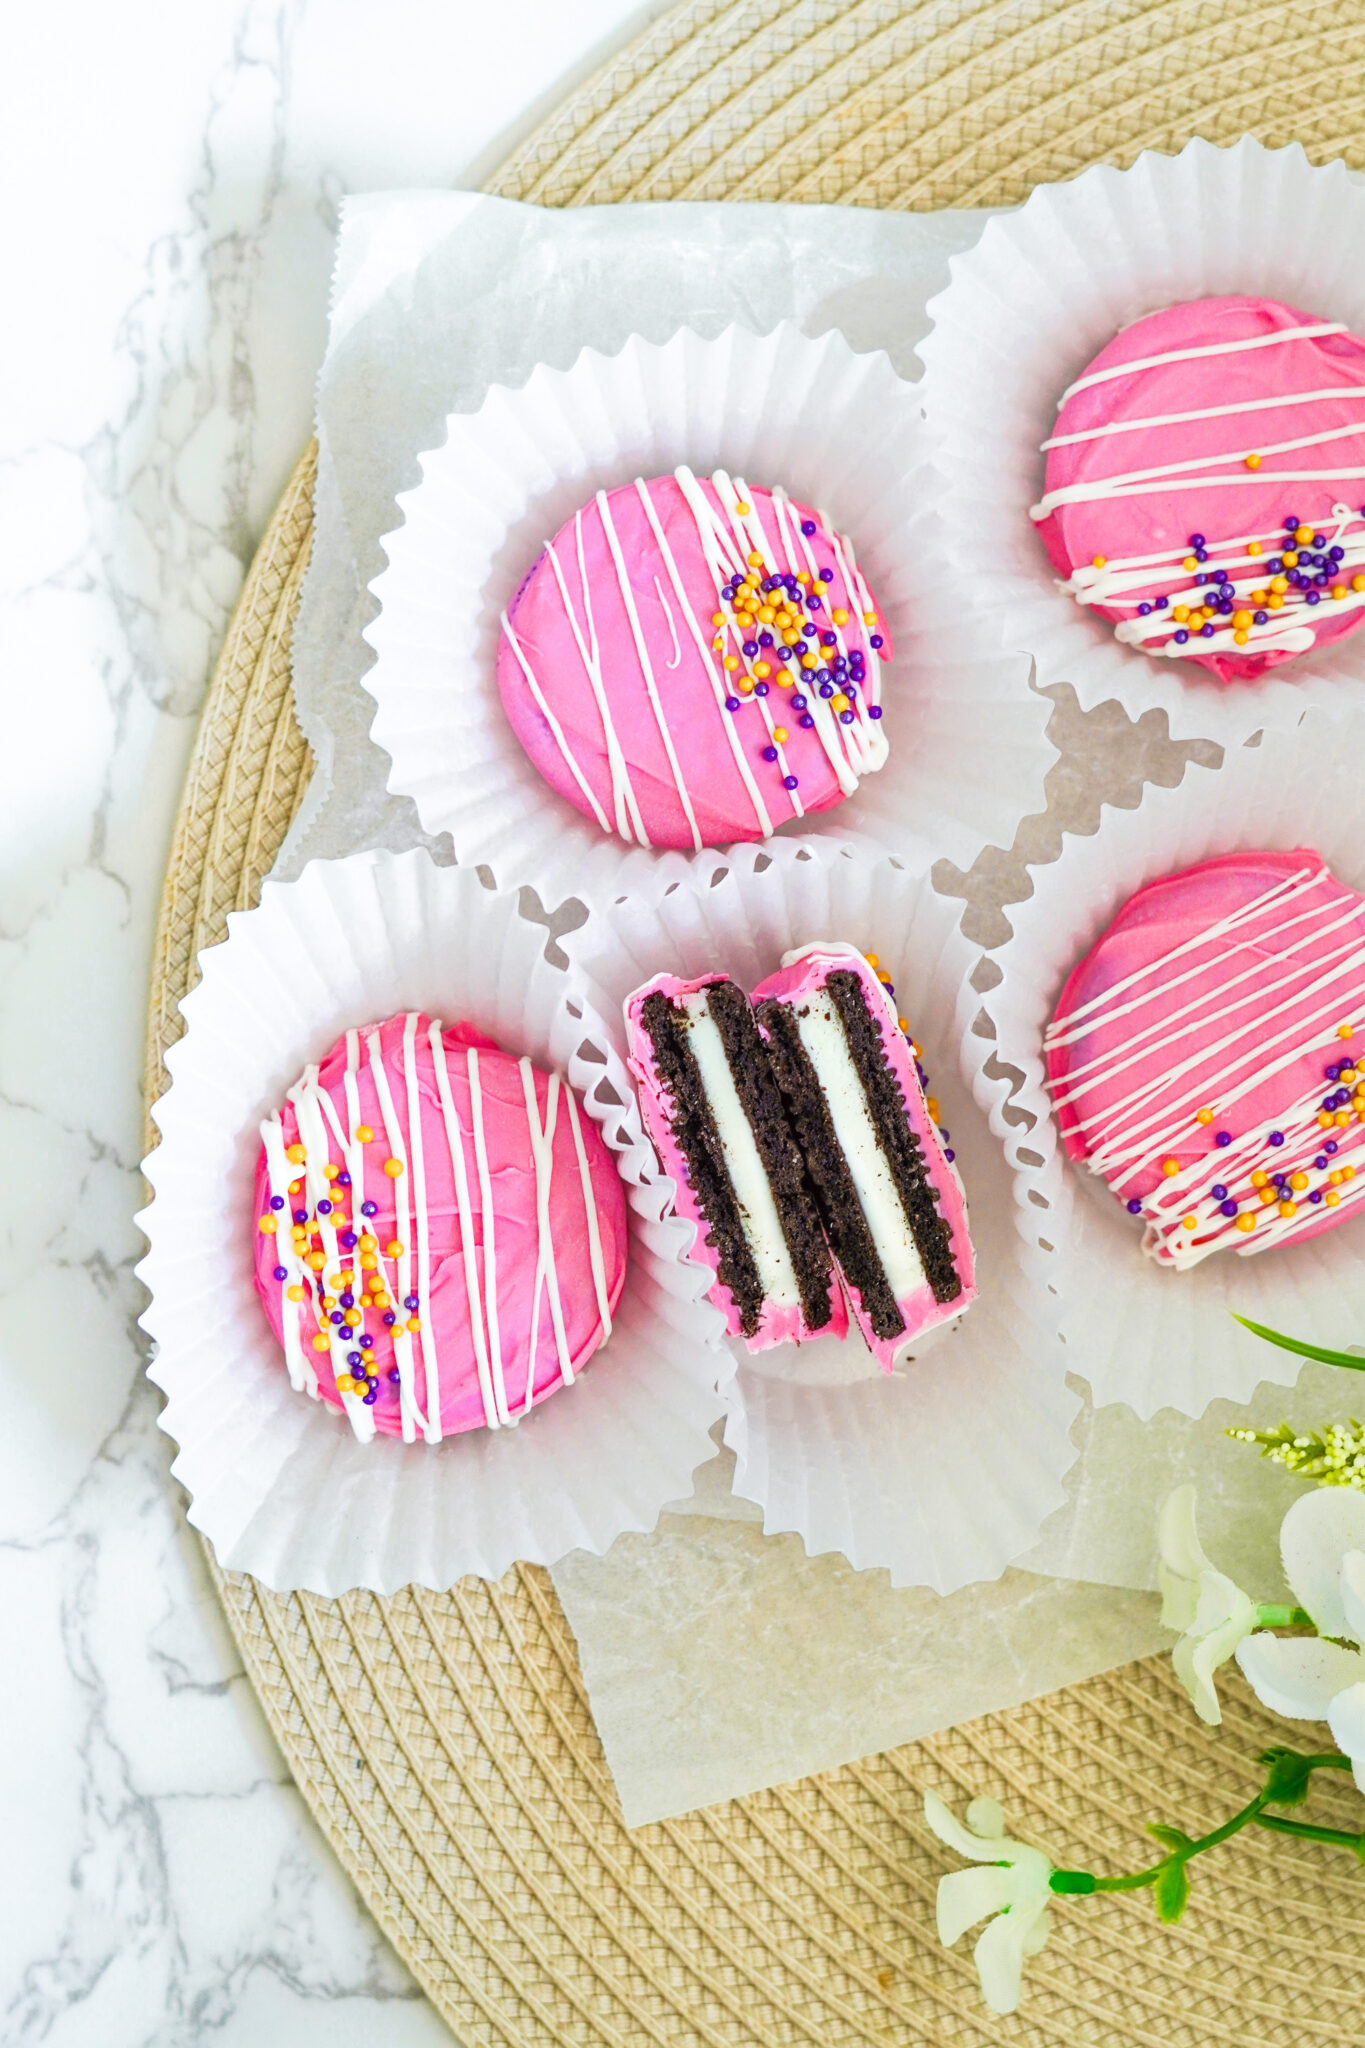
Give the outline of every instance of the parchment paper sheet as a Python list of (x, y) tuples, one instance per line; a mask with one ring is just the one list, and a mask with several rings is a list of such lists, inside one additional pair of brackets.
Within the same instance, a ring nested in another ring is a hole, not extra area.
[[(729, 1497), (727, 1458), (702, 1466), (697, 1494), (649, 1535), (622, 1538), (603, 1559), (573, 1554), (554, 1570), (626, 1817), (633, 1825), (825, 1768), (1081, 1679), (1165, 1643), (1152, 1597), (1154, 1505), (1180, 1477), (1198, 1477), (1207, 1545), (1218, 1561), (1264, 1598), (1279, 1588), (1274, 1531), (1296, 1484), (1220, 1434), (1235, 1412), (1218, 1403), (1198, 1424), (1166, 1413), (1144, 1427), (1123, 1407), (1083, 1416), (1071, 1506), (1055, 1515), (1023, 1569), (949, 1597), (891, 1589), (884, 1572), (855, 1573), (838, 1557), (807, 1558), (795, 1537), (764, 1538), (750, 1507)], [(397, 492), (417, 482), (419, 451), (440, 441), (447, 412), (477, 406), (490, 382), (516, 382), (541, 361), (566, 366), (584, 344), (610, 351), (634, 331), (660, 342), (684, 323), (712, 335), (737, 318), (762, 329), (790, 317), (815, 335), (837, 326), (856, 348), (880, 347), (911, 377), (927, 300), (947, 282), (949, 256), (976, 238), (984, 213), (888, 214), (859, 209), (678, 204), (547, 212), (468, 194), (405, 193), (348, 202), (337, 261), (330, 342), (319, 385), (317, 527), (294, 645), (295, 699), (320, 769), (277, 868), (292, 876), (307, 859), (368, 845), (449, 847), (423, 839), (410, 804), (385, 792), (387, 761), (367, 737), (373, 703), (357, 682), (372, 657), (361, 636)], [(941, 862), (937, 885), (967, 899), (966, 931), (987, 948), (1008, 936), (1007, 904), (1028, 894), (1027, 863), (1055, 859), (1062, 831), (1094, 831), (1103, 802), (1135, 805), (1145, 780), (1177, 783), (1189, 758), (1217, 761), (1217, 748), (1167, 742), (1159, 714), (1134, 724), (1112, 703), (1086, 713), (1059, 687), (1051, 734), (1064, 756), (1050, 776), (1047, 814), (1024, 822), (1013, 849), (984, 854), (968, 877)], [(1338, 1375), (1308, 1367), (1297, 1392), (1262, 1388), (1251, 1414), (1315, 1419), (1349, 1405)], [(579, 921), (574, 906), (538, 906), (553, 932)]]

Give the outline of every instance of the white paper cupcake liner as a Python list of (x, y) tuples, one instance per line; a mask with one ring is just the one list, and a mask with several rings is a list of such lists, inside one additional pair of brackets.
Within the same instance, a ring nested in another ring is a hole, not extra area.
[[(138, 1270), (153, 1298), (141, 1321), (158, 1345), (149, 1374), (168, 1396), (160, 1424), (180, 1445), (173, 1471), (191, 1496), (190, 1519), (210, 1540), (223, 1567), (251, 1572), (277, 1591), (303, 1588), (332, 1597), (356, 1586), (387, 1594), (412, 1581), (443, 1589), (465, 1574), (499, 1577), (515, 1560), (551, 1563), (575, 1547), (602, 1552), (621, 1531), (652, 1528), (661, 1505), (690, 1492), (692, 1471), (714, 1451), (708, 1431), (726, 1407), (716, 1387), (730, 1373), (718, 1314), (704, 1298), (705, 1278), (685, 1257), (691, 1230), (665, 1215), (671, 1198), (628, 1092), (614, 1105), (590, 1093), (601, 1071), (578, 1050), (592, 1019), (573, 1020), (563, 1002), (565, 974), (545, 961), (546, 930), (519, 917), (516, 897), (485, 888), (473, 871), (439, 867), (422, 851), (312, 863), (294, 883), (266, 882), (259, 909), (230, 917), (227, 941), (203, 955), (203, 978), (182, 1005), (187, 1034), (166, 1056), (173, 1084), (153, 1112), (163, 1140), (144, 1165), (156, 1199), (139, 1219), (151, 1248)], [(624, 1179), (630, 1221), (630, 1261), (612, 1335), (581, 1375), (512, 1429), (466, 1432), (431, 1448), (384, 1437), (360, 1444), (340, 1414), (295, 1392), (253, 1287), (254, 1176), (260, 1119), (346, 1028), (413, 1008), (480, 1027), (506, 1048), (567, 1073), (609, 1141)]]
[(1344, 1348), (1360, 1336), (1365, 1289), (1365, 1228), (1350, 1221), (1309, 1241), (1248, 1256), (1220, 1252), (1185, 1272), (1159, 1268), (1140, 1252), (1141, 1230), (1099, 1178), (1066, 1160), (1045, 1087), (1042, 1039), (1067, 976), (1129, 898), (1147, 882), (1224, 852), (1246, 849), (1315, 848), (1344, 883), (1365, 890), (1365, 815), (1359, 800), (1365, 714), (1338, 723), (1316, 712), (1294, 733), (1230, 752), (1220, 771), (1191, 766), (1177, 789), (1149, 789), (1136, 812), (1107, 811), (1094, 837), (1068, 839), (1057, 862), (1033, 871), (1034, 896), (1010, 911), (1015, 936), (991, 956), (1003, 977), (981, 1000), (996, 1029), (996, 1044), (972, 1042), (978, 1064), (994, 1053), (1025, 1077), (1013, 1100), (1034, 1119), (1031, 1128), (1013, 1127), (1006, 1146), (1033, 1191), (1047, 1203), (1062, 1254), (1062, 1329), (1071, 1370), (1089, 1381), (1097, 1404), (1125, 1401), (1145, 1420), (1165, 1406), (1198, 1417), (1215, 1397), (1247, 1401), (1260, 1381), (1292, 1386), (1300, 1362), (1240, 1328), (1232, 1311), (1308, 1342)]
[(618, 1091), (629, 1089), (621, 1001), (661, 969), (686, 976), (721, 968), (750, 989), (793, 947), (819, 939), (842, 939), (881, 955), (920, 1045), (966, 1187), (981, 1293), (958, 1322), (938, 1328), (899, 1376), (883, 1375), (858, 1334), (754, 1356), (736, 1339), (726, 1438), (737, 1454), (736, 1491), (762, 1505), (766, 1530), (798, 1532), (810, 1551), (839, 1550), (858, 1568), (885, 1567), (896, 1585), (926, 1585), (942, 1593), (998, 1574), (1033, 1543), (1046, 1516), (1064, 1500), (1063, 1479), (1076, 1454), (1067, 1432), (1080, 1404), (1065, 1382), (1049, 1218), (1005, 1155), (1001, 1111), (1007, 1090), (975, 1066), (970, 1086), (963, 1079), (961, 1048), (981, 1001), (966, 980), (978, 954), (957, 929), (958, 908), (894, 859), (820, 842), (778, 842), (697, 856), (693, 873), (654, 902), (628, 898), (565, 939), (580, 1003), (607, 1019), (605, 1078)]
[(937, 475), (928, 492), (951, 564), (948, 587), (959, 606), (970, 606), (996, 645), (1033, 656), (1039, 686), (1068, 682), (1087, 709), (1112, 697), (1134, 717), (1156, 706), (1166, 713), (1172, 738), (1200, 736), (1234, 746), (1258, 729), (1292, 729), (1307, 709), (1350, 710), (1365, 676), (1365, 631), (1287, 662), (1256, 681), (1223, 685), (1191, 663), (1160, 659), (1116, 641), (1112, 627), (1062, 592), (1027, 508), (1040, 497), (1044, 464), (1039, 445), (1053, 428), (1060, 394), (1123, 325), (1170, 304), (1211, 295), (1260, 292), (1365, 333), (1365, 270), (1357, 255), (1365, 229), (1365, 183), (1338, 161), (1317, 169), (1297, 145), (1274, 151), (1246, 138), (1227, 150), (1196, 140), (1174, 158), (1145, 152), (1129, 171), (1096, 166), (1067, 184), (1039, 187), (1016, 213), (991, 220), (974, 249), (951, 259), (951, 284), (929, 304), (934, 327), (918, 349), (926, 368), (921, 390)]
[(478, 412), (450, 416), (446, 443), (422, 457), (422, 483), (398, 499), (404, 523), (383, 541), (389, 565), (371, 586), (383, 609), (365, 632), (378, 658), (363, 680), (378, 705), (371, 734), (391, 758), (390, 789), (411, 796), (427, 833), (449, 833), (460, 863), (487, 863), (504, 884), (531, 884), (543, 895), (568, 870), (577, 896), (598, 906), (625, 890), (687, 873), (692, 854), (630, 847), (586, 818), (542, 780), (507, 722), (495, 683), (499, 616), (546, 541), (594, 493), (689, 464), (700, 476), (722, 466), (756, 484), (779, 483), (850, 535), (898, 650), (883, 682), (890, 760), (834, 809), (794, 822), (801, 836), (859, 834), (899, 852), (912, 836), (966, 867), (986, 843), (1010, 844), (1020, 817), (1043, 804), (1043, 779), (1056, 754), (1044, 737), (1050, 708), (1027, 691), (1027, 661), (982, 650), (965, 615), (945, 607), (924, 504), (925, 454), (917, 393), (881, 353), (855, 354), (837, 331), (812, 340), (789, 322), (762, 336), (734, 326), (712, 341), (684, 329), (662, 346), (634, 337), (613, 357), (587, 348), (567, 372), (538, 367), (521, 388), (493, 387)]

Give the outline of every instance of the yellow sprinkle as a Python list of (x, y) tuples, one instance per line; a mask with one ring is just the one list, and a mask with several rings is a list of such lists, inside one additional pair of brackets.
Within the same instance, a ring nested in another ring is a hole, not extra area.
[(763, 565), (763, 558), (758, 552), (751, 552), (746, 558), (748, 566), (752, 569), (760, 569)]
[(357, 1125), (355, 1136), (358, 1143), (365, 1144), (373, 1141), (374, 1133), (371, 1127), (367, 1124)]
[(328, 1161), (323, 1170), (325, 1178), (332, 1180), (338, 1177), (341, 1169), (338, 1163)]
[(739, 658), (732, 654), (724, 657), (723, 665), (727, 671), (732, 671), (738, 669), (739, 665)]
[(296, 1283), (289, 1286), (286, 1290), (286, 1296), (292, 1302), (301, 1302), (305, 1296), (305, 1290), (302, 1285)]
[(1295, 1190), (1300, 1192), (1308, 1188), (1309, 1182), (1308, 1174), (1301, 1172), (1296, 1172), (1290, 1176), (1289, 1185)]
[(1341, 1199), (1339, 1194), (1333, 1191), (1329, 1191), (1325, 1196), (1325, 1204), (1330, 1207), (1334, 1207), (1339, 1205)]
[(878, 622), (878, 614), (874, 611), (868, 611), (863, 614), (863, 622), (866, 626), (871, 627), (875, 626)]
[(757, 678), (766, 678), (771, 672), (770, 665), (764, 661), (757, 661), (754, 665), (754, 673)]
[(1198, 568), (1198, 563), (1195, 556), (1191, 555), (1183, 559), (1182, 567), (1187, 573), (1192, 573)]
[(1092, 567), (1097, 570), (1100, 570), (1107, 566), (1107, 558), (1101, 555), (1096, 555), (1092, 560)]
[(1269, 588), (1272, 593), (1283, 594), (1289, 588), (1287, 578), (1278, 574), (1271, 578)]
[(1333, 1116), (1331, 1112), (1321, 1111), (1317, 1114), (1316, 1120), (1319, 1126), (1323, 1128), (1330, 1128), (1333, 1124)]
[(1196, 1120), (1202, 1125), (1206, 1125), (1212, 1122), (1215, 1114), (1213, 1108), (1205, 1106), (1196, 1111)]
[(775, 743), (779, 745), (785, 743), (788, 737), (788, 732), (785, 727), (775, 726), (772, 732), (772, 738)]
[(1341, 1169), (1344, 1180), (1348, 1181), (1354, 1178), (1356, 1170), (1354, 1166), (1350, 1165), (1346, 1165)]
[(385, 1161), (383, 1170), (388, 1177), (395, 1178), (401, 1176), (403, 1169), (402, 1163), (396, 1159), (390, 1158)]
[(934, 1121), (938, 1121), (940, 1106), (937, 1098), (930, 1096), (926, 1098), (926, 1106), (929, 1114)]
[(1173, 616), (1176, 622), (1182, 624), (1189, 620), (1189, 606), (1179, 605), (1173, 608)]
[(1351, 589), (1357, 593), (1365, 591), (1365, 575), (1359, 574), (1352, 577), (1351, 584)]
[(1235, 629), (1246, 629), (1252, 625), (1253, 621), (1251, 612), (1244, 610), (1238, 610), (1233, 613), (1232, 623)]
[(410, 1332), (417, 1333), (421, 1328), (420, 1318), (414, 1315), (408, 1318), (405, 1328)]
[(320, 1272), (326, 1264), (325, 1255), (320, 1251), (308, 1254), (306, 1262), (312, 1270)]
[(841, 713), (849, 708), (849, 700), (845, 694), (837, 691), (830, 701), (832, 710), (836, 713)]
[(1284, 603), (1284, 597), (1280, 593), (1276, 592), (1271, 594), (1267, 601), (1267, 608), (1273, 610), (1282, 608)]
[(1334, 1169), (1328, 1174), (1329, 1185), (1336, 1186), (1340, 1184), (1343, 1178), (1342, 1170), (1338, 1169)]
[(1236, 1218), (1236, 1226), (1238, 1230), (1245, 1232), (1253, 1231), (1256, 1226), (1255, 1214), (1243, 1213)]
[(1341, 1084), (1354, 1086), (1360, 1078), (1357, 1069), (1350, 1064), (1339, 1068), (1338, 1079)]
[(320, 1333), (314, 1337), (312, 1341), (315, 1351), (324, 1352), (330, 1350), (330, 1337)]
[(898, 1028), (902, 1034), (908, 1036), (909, 1030), (908, 1020), (903, 1017), (898, 1017), (897, 1022)]
[(1299, 556), (1296, 550), (1285, 551), (1281, 559), (1286, 567), (1291, 568), (1298, 566)]
[(831, 612), (832, 623), (837, 627), (841, 627), (848, 622), (849, 614), (845, 609), (837, 608)]
[(1259, 454), (1249, 454), (1245, 459), (1245, 467), (1250, 470), (1257, 470), (1261, 465), (1261, 458)]
[(884, 969), (877, 969), (877, 978), (880, 983), (884, 985), (890, 985), (891, 978), (889, 972)]
[(1281, 1200), (1276, 1204), (1279, 1215), (1286, 1218), (1290, 1218), (1297, 1214), (1297, 1204), (1290, 1200)]
[(713, 614), (712, 620), (712, 624), (717, 627), (722, 627), (725, 623), (724, 614), (718, 611)]
[(1305, 546), (1312, 542), (1313, 531), (1310, 526), (1301, 524), (1294, 532), (1294, 538), (1301, 546)]
[(287, 1159), (301, 1164), (306, 1158), (305, 1148), (299, 1142), (287, 1147), (286, 1154)]
[(1182, 1228), (1188, 1231), (1193, 1231), (1198, 1225), (1198, 1219), (1197, 1215), (1192, 1214), (1182, 1218)]
[(263, 1215), (259, 1220), (258, 1228), (261, 1233), (274, 1236), (278, 1229), (278, 1221), (276, 1217), (272, 1215)]
[(1334, 1123), (1339, 1127), (1346, 1127), (1352, 1120), (1352, 1113), (1348, 1110), (1338, 1110), (1334, 1116)]
[(1243, 646), (1247, 644), (1249, 636), (1246, 630), (1238, 630), (1234, 632), (1234, 641), (1236, 645)]
[(1269, 1175), (1265, 1170), (1256, 1169), (1250, 1176), (1252, 1186), (1258, 1189), (1266, 1187), (1269, 1183)]
[(1277, 1198), (1273, 1188), (1266, 1186), (1260, 1190), (1260, 1199), (1263, 1205), (1269, 1205), (1275, 1202)]
[(1174, 1158), (1168, 1158), (1162, 1161), (1162, 1172), (1167, 1178), (1176, 1175), (1179, 1171), (1179, 1162)]
[(395, 1239), (389, 1242), (385, 1248), (388, 1257), (397, 1258), (403, 1256), (404, 1248), (401, 1242)]
[(737, 501), (736, 508), (736, 513), (741, 517), (749, 516), (752, 508), (749, 503), (741, 501)]
[(1336, 584), (1331, 586), (1331, 597), (1335, 600), (1342, 600), (1348, 595), (1345, 584)]
[(1252, 541), (1248, 543), (1247, 552), (1249, 556), (1256, 557), (1262, 553), (1262, 548), (1259, 542)]
[(874, 952), (869, 952), (864, 955), (866, 963), (875, 970), (880, 964), (879, 955)]
[(1346, 1040), (1353, 1036), (1354, 1026), (1348, 1022), (1344, 1022), (1337, 1027), (1336, 1035), (1341, 1039)]
[(1254, 590), (1251, 594), (1251, 602), (1254, 607), (1260, 607), (1264, 605), (1269, 594), (1268, 590), (1262, 589), (1260, 590)]

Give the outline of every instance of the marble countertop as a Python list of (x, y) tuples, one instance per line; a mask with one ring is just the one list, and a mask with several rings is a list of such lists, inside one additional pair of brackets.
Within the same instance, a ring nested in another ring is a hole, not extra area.
[(9, 1162), (0, 1354), (7, 1408), (0, 1443), (0, 1571), (10, 1766), (0, 1798), (0, 2043), (67, 2048), (309, 2048), (424, 2048), (450, 2039), (329, 1856), (266, 1731), (187, 1530), (138, 1330), (142, 1039), (153, 925), (173, 818), (208, 674), (253, 548), (309, 432), (338, 201), (348, 191), (475, 184), (548, 104), (659, 8), (632, 0), (502, 0), (497, 10), (449, 0), (204, 0), (174, 9), (138, 0), (112, 10), (81, 0), (75, 9), (31, 9), (12, 34), (0, 94), (7, 241), (19, 286), (0, 334), (0, 566), (9, 766), (0, 813), (0, 1154)]

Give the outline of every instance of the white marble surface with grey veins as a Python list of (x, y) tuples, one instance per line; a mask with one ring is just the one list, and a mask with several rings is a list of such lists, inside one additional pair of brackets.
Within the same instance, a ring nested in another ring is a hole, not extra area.
[(6, 319), (0, 325), (0, 599), (5, 727), (0, 916), (0, 1148), (6, 1190), (0, 1329), (0, 1577), (7, 1763), (0, 1808), (0, 2044), (59, 2048), (310, 2048), (433, 2048), (450, 2037), (360, 1906), (288, 1781), (215, 1606), (174, 1485), (138, 1327), (142, 1032), (153, 923), (174, 812), (209, 671), (253, 548), (309, 433), (339, 201), (346, 191), (475, 183), (532, 115), (653, 10), (635, 0), (503, 0), (497, 10), (425, 0), (200, 0), (180, 6), (78, 3), (13, 17), (0, 70), (0, 161), (4, 167)]

